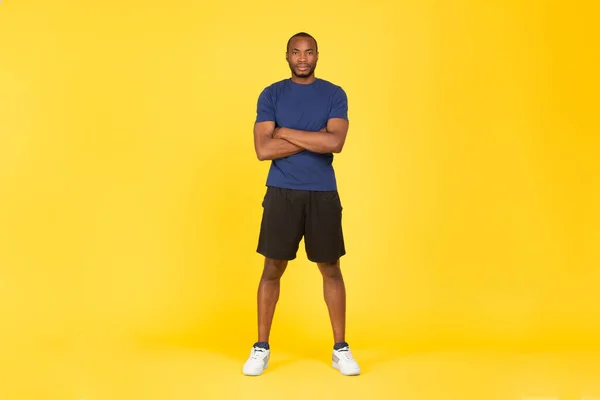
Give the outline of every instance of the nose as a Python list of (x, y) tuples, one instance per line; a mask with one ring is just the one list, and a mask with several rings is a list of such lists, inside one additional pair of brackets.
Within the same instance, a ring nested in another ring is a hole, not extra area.
[(304, 54), (306, 53), (300, 53), (298, 60), (299, 61), (306, 61), (307, 59), (306, 55)]

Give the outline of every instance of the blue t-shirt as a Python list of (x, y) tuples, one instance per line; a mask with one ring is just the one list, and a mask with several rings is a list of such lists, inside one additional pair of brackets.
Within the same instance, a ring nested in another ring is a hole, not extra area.
[[(318, 77), (312, 84), (296, 84), (290, 78), (279, 81), (265, 88), (261, 93), (258, 100), (256, 122), (274, 121), (277, 127), (281, 127), (309, 131), (319, 131), (325, 127), (329, 118), (339, 118), (348, 119), (348, 104), (346, 94), (342, 88)], [(266, 184), (270, 186), (292, 189), (318, 191), (326, 191), (337, 190), (336, 178), (333, 166), (333, 153), (317, 153), (307, 150), (284, 158), (272, 160)]]

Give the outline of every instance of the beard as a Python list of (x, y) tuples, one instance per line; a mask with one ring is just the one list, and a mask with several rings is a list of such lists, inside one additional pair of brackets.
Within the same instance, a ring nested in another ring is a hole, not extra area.
[(293, 67), (290, 63), (289, 65), (290, 69), (293, 75), (300, 78), (303, 78), (311, 76), (314, 72), (316, 65), (306, 65), (308, 66), (307, 70), (303, 71), (298, 71), (294, 65)]

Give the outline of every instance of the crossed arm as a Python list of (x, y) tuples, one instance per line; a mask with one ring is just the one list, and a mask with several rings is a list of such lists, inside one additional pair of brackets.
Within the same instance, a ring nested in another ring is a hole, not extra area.
[(254, 131), (254, 143), (257, 156), (259, 160), (271, 160), (286, 157), (307, 150), (319, 153), (340, 153), (344, 145), (348, 129), (349, 124), (347, 120), (340, 118), (333, 118), (328, 121), (327, 126), (318, 132), (297, 130), (282, 127), (276, 129), (273, 121), (260, 122), (255, 124)]

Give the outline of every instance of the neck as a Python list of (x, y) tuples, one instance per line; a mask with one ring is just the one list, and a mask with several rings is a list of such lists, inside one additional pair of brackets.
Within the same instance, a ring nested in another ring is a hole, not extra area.
[(315, 75), (313, 74), (307, 77), (299, 77), (293, 74), (292, 73), (291, 81), (298, 84), (308, 84), (313, 83), (316, 79)]

